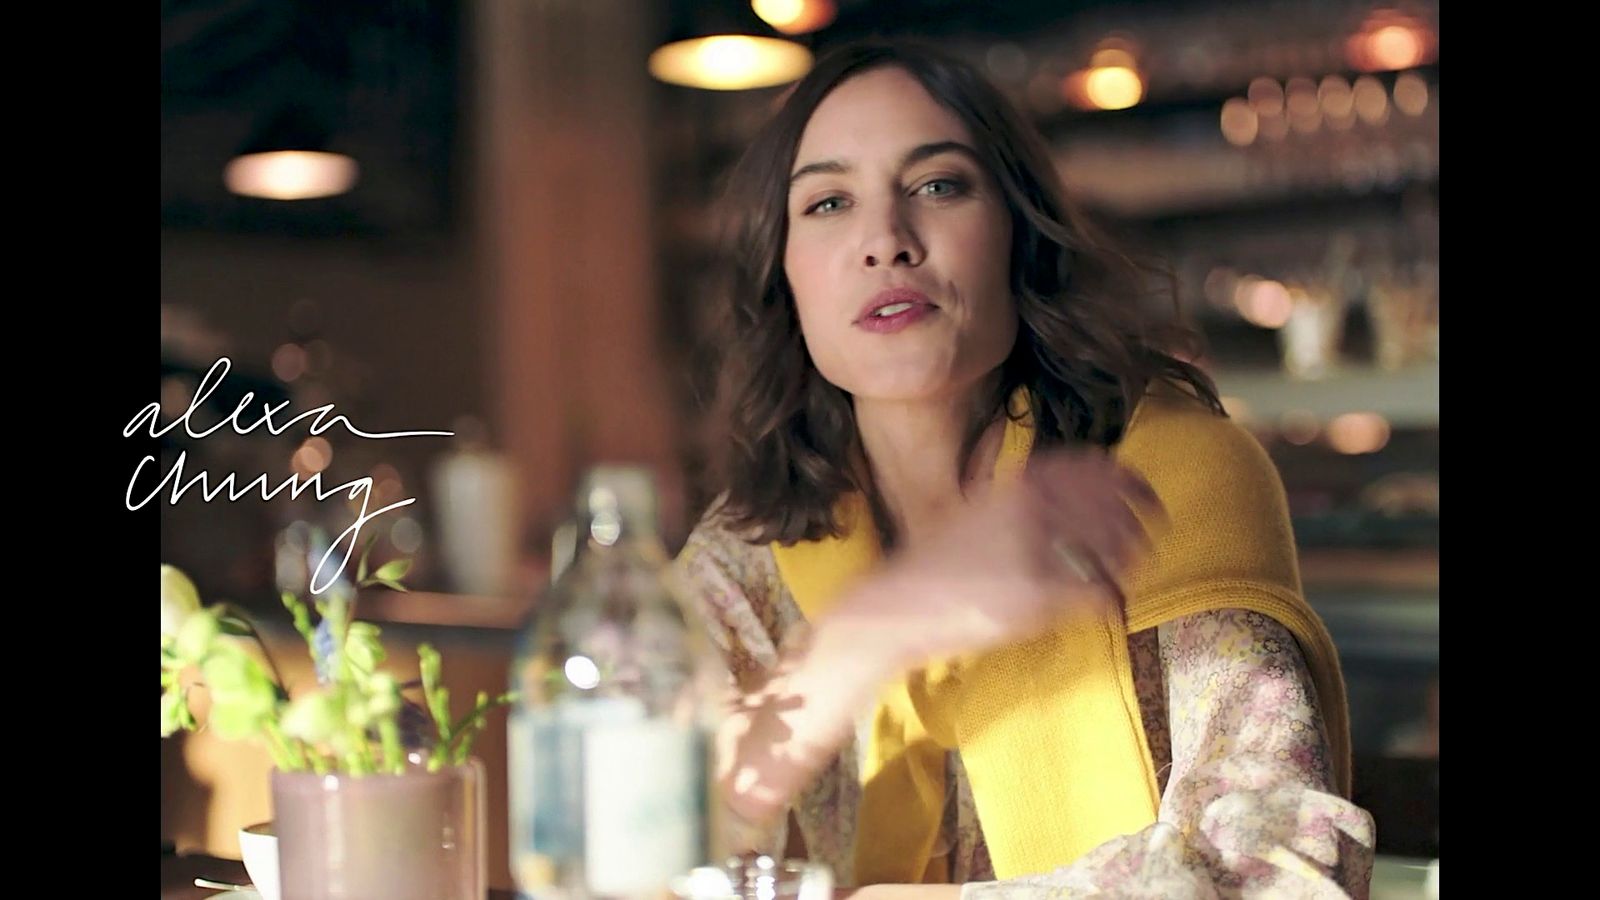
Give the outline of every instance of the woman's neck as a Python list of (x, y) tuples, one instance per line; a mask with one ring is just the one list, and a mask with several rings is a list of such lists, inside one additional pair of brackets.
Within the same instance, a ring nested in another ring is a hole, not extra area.
[(960, 456), (975, 410), (989, 398), (990, 384), (962, 393), (916, 401), (888, 401), (854, 398), (855, 418), (881, 509), (896, 545), (911, 542), (924, 529), (983, 492), (990, 481), (1004, 431), (1003, 417), (990, 424), (981, 435), (965, 468), (959, 467)]

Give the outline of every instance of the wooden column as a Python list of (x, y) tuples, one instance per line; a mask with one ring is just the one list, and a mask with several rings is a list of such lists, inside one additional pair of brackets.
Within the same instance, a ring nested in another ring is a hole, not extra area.
[(670, 396), (657, 345), (658, 288), (651, 217), (647, 58), (656, 34), (652, 4), (623, 0), (483, 0), (473, 10), (478, 243), (487, 301), (490, 392), (497, 443), (512, 455), (520, 471), (525, 519), (538, 539), (567, 507), (577, 473), (596, 461), (635, 461), (654, 466), (663, 482), (669, 516), (678, 490)]

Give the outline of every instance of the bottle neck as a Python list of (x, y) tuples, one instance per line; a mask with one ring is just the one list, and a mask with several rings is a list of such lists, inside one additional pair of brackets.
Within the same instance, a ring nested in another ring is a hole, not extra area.
[(665, 563), (666, 555), (656, 520), (656, 497), (648, 472), (635, 467), (617, 466), (600, 466), (587, 472), (577, 491), (576, 514), (563, 541), (575, 561), (586, 556), (609, 556), (626, 555), (656, 564)]
[(666, 552), (656, 524), (653, 508), (648, 504), (637, 503), (628, 505), (611, 502), (594, 502), (581, 507), (576, 523), (575, 549), (579, 555), (625, 553), (646, 558), (654, 562), (665, 561)]

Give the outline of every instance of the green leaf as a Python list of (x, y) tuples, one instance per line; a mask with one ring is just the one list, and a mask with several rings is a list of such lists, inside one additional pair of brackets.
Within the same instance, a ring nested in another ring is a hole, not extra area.
[(220, 737), (226, 740), (242, 740), (253, 736), (260, 732), (267, 718), (263, 710), (247, 706), (214, 705), (210, 714), (210, 725)]
[(517, 692), (505, 692), (491, 699), (487, 692), (479, 691), (473, 710), (461, 721), (453, 731), (454, 746), (451, 759), (454, 764), (460, 764), (467, 759), (478, 733), (486, 728), (488, 713), (497, 707), (514, 702), (519, 696)]
[(178, 657), (185, 662), (200, 662), (211, 649), (220, 629), (216, 612), (209, 609), (202, 609), (187, 618), (178, 632), (174, 648)]
[(393, 716), (382, 719), (379, 723), (380, 740), (383, 753), (382, 770), (395, 774), (401, 774), (404, 770), (405, 755), (397, 719)]
[(380, 628), (371, 622), (357, 621), (350, 623), (347, 633), (345, 651), (352, 666), (361, 674), (372, 674), (385, 658), (385, 652), (380, 639)]
[(490, 697), (486, 691), (478, 691), (473, 714), (458, 737), (454, 755), (452, 762), (458, 765), (466, 760), (477, 734), (485, 728), (487, 723), (486, 715), (491, 706)]
[(182, 571), (170, 565), (161, 564), (160, 600), (161, 610), (161, 628), (163, 635), (176, 635), (186, 620), (201, 609), (201, 603), (195, 585)]
[(363, 551), (358, 562), (357, 578), (356, 579), (358, 583), (366, 581), (368, 569), (368, 563), (371, 552), (377, 541), (377, 534), (369, 536), (366, 546)]
[(192, 723), (192, 716), (188, 711), (185, 691), (175, 686), (163, 693), (161, 704), (161, 736), (164, 738), (186, 728), (186, 723)]
[(249, 691), (252, 680), (251, 665), (253, 660), (231, 648), (211, 654), (201, 666), (201, 673), (207, 687), (215, 694), (219, 695)]
[(384, 583), (400, 581), (412, 566), (412, 560), (408, 558), (399, 558), (386, 563), (378, 569), (374, 575), (375, 580)]
[(210, 724), (225, 739), (241, 739), (259, 734), (277, 711), (279, 695), (276, 685), (255, 660), (236, 648), (228, 648), (207, 658), (200, 671), (212, 696)]
[(450, 692), (448, 688), (441, 686), (433, 694), (429, 695), (430, 710), (437, 724), (442, 743), (447, 743), (451, 739), (450, 724)]
[(309, 608), (294, 594), (286, 590), (281, 593), (281, 600), (284, 606), (291, 614), (294, 628), (314, 651), (316, 641), (314, 627), (311, 623)]
[(340, 626), (347, 625), (352, 620), (354, 597), (342, 584), (330, 591), (329, 610), (328, 616), (334, 619)]
[(282, 729), (285, 735), (314, 744), (331, 741), (342, 726), (344, 715), (340, 704), (335, 696), (327, 691), (303, 695), (292, 702), (282, 718)]
[(442, 659), (437, 650), (430, 644), (425, 643), (418, 646), (419, 664), (420, 674), (425, 694), (432, 693), (437, 686), (442, 668)]
[(409, 592), (409, 589), (399, 582), (391, 581), (376, 581), (375, 583), (381, 584), (390, 588), (398, 592)]
[(379, 719), (392, 718), (398, 714), (403, 702), (398, 684), (391, 674), (379, 673), (372, 678), (368, 700), (369, 709), (372, 716)]

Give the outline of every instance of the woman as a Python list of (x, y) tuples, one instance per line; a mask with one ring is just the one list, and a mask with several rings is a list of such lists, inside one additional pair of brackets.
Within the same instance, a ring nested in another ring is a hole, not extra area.
[(808, 853), (872, 894), (971, 896), (1092, 887), (1118, 895), (1200, 897), (1257, 890), (1297, 896), (1367, 894), (1373, 844), (1371, 817), (1348, 803), (1349, 757), (1344, 689), (1328, 634), (1302, 599), (1282, 486), (1260, 445), (1224, 417), (1209, 378), (1167, 349), (1172, 337), (1147, 322), (1139, 270), (1106, 247), (1066, 202), (1040, 139), (968, 65), (914, 45), (870, 42), (822, 58), (748, 150), (729, 185), (736, 216), (719, 411), (727, 427), (718, 496), (675, 563), (744, 693), (720, 738), (722, 784), (737, 819), (779, 831), (791, 811)]

